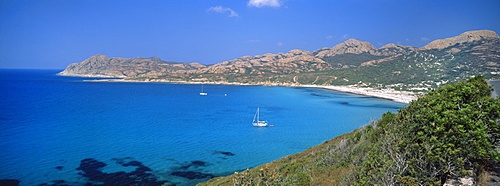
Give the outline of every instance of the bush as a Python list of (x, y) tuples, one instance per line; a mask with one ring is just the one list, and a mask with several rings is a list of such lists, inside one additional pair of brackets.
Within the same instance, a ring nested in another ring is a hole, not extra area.
[[(455, 176), (463, 176), (469, 174), (470, 167), (486, 167), (499, 161), (500, 156), (496, 148), (499, 144), (500, 136), (500, 101), (490, 97), (492, 89), (488, 86), (482, 77), (476, 77), (464, 82), (446, 85), (411, 103), (396, 114), (384, 114), (379, 122), (378, 137), (379, 142), (368, 155), (366, 161), (360, 168), (359, 180), (363, 180), (369, 177), (368, 172), (372, 175), (386, 176), (391, 175), (396, 175), (393, 183), (415, 183), (427, 185), (442, 185), (447, 178)], [(379, 182), (372, 176), (369, 180), (373, 183)]]

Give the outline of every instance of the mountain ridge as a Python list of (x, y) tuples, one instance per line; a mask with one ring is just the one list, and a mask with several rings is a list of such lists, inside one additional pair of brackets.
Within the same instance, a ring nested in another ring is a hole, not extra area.
[(471, 31), (465, 32), (457, 36), (449, 38), (435, 40), (421, 48), (422, 49), (426, 50), (427, 49), (442, 49), (453, 45), (462, 43), (467, 42), (471, 42), (476, 40), (480, 40), (484, 38), (496, 38), (496, 39), (500, 38), (494, 31), (488, 30), (479, 30), (477, 31)]
[(390, 43), (376, 49), (371, 43), (354, 39), (349, 39), (330, 48), (326, 47), (313, 51), (294, 49), (284, 53), (245, 56), (211, 65), (204, 65), (197, 63), (186, 63), (166, 62), (157, 57), (145, 58), (109, 58), (103, 55), (93, 56), (79, 63), (70, 64), (60, 75), (75, 76), (104, 77), (111, 77), (142, 81), (157, 81), (176, 82), (203, 81), (207, 83), (231, 83), (238, 82), (252, 84), (260, 84), (264, 83), (279, 85), (313, 84), (320, 85), (352, 85), (375, 86), (394, 86), (401, 83), (411, 85), (403, 89), (423, 89), (437, 86), (444, 83), (458, 81), (474, 75), (482, 75), (486, 78), (500, 78), (500, 38), (494, 31), (486, 30), (464, 32), (457, 36), (433, 41), (421, 48)]

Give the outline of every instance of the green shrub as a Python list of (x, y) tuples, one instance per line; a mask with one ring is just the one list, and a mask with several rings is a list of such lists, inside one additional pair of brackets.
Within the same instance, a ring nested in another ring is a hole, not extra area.
[(429, 185), (442, 185), (447, 178), (454, 176), (463, 176), (471, 173), (466, 170), (470, 167), (484, 167), (500, 161), (500, 154), (495, 148), (499, 146), (500, 134), (500, 101), (489, 97), (492, 90), (480, 76), (466, 81), (444, 86), (413, 102), (395, 114), (387, 113), (379, 121), (377, 131), (372, 137), (373, 142), (378, 141), (368, 154), (366, 159), (359, 169), (359, 179), (361, 183), (367, 179), (371, 183), (380, 183), (380, 177), (386, 177), (385, 180), (392, 179), (392, 183), (409, 184), (415, 183)]

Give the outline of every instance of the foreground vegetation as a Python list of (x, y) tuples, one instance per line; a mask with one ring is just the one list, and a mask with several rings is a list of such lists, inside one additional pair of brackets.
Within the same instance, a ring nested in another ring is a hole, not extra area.
[(490, 97), (492, 90), (480, 76), (463, 82), (447, 85), (432, 91), (395, 113), (385, 113), (381, 119), (353, 132), (342, 135), (299, 153), (287, 156), (275, 161), (225, 177), (215, 178), (199, 185), (442, 185), (446, 180), (458, 177), (473, 176), (476, 183), (482, 183), (486, 181), (488, 169), (499, 164), (500, 158), (499, 148), (500, 144), (500, 101)]

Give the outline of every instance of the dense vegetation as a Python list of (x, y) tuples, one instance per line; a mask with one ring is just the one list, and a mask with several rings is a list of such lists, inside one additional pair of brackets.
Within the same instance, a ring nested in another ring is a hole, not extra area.
[(361, 166), (359, 178), (360, 183), (377, 183), (379, 178), (390, 176), (384, 180), (394, 183), (436, 185), (442, 184), (448, 178), (455, 176), (464, 176), (468, 174), (468, 170), (475, 168), (482, 171), (488, 166), (500, 160), (499, 152), (496, 148), (500, 139), (500, 105), (499, 101), (490, 97), (491, 91), (484, 79), (478, 77), (467, 81), (445, 86), (413, 102), (407, 107), (400, 110), (397, 114), (386, 113), (377, 124), (377, 130), (372, 131), (370, 140), (377, 140)]
[(240, 172), (227, 177), (216, 178), (200, 185), (344, 185), (441, 185), (448, 179), (464, 176), (474, 176), (479, 183), (484, 182), (487, 175), (487, 170), (493, 166), (498, 166), (500, 159), (499, 147), (500, 143), (500, 100), (491, 98), (491, 89), (482, 77), (477, 77), (465, 81), (447, 85), (432, 91), (395, 113), (385, 113), (381, 119), (351, 133), (342, 135), (300, 153), (287, 156), (273, 162)]

